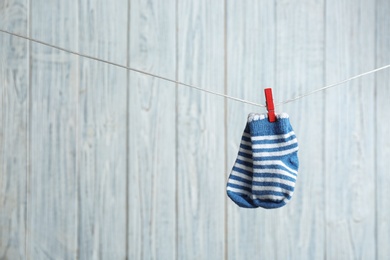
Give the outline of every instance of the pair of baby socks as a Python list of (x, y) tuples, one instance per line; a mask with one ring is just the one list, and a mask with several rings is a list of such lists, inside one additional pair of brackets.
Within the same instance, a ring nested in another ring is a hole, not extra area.
[(250, 113), (242, 137), (239, 152), (227, 183), (227, 194), (238, 206), (246, 208), (254, 208), (261, 207), (269, 209), (282, 207), (290, 200), (293, 194), (299, 166), (298, 157), (298, 145), (296, 136), (289, 121), (289, 117), (285, 112), (276, 116), (276, 122), (269, 122), (266, 114), (258, 114)]

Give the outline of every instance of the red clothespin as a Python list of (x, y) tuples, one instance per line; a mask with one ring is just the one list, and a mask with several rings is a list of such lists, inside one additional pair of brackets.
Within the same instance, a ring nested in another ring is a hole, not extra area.
[(265, 88), (264, 91), (266, 99), (266, 107), (268, 112), (268, 116), (269, 122), (275, 122), (276, 120), (275, 112), (274, 109), (274, 105), (272, 93), (272, 88)]

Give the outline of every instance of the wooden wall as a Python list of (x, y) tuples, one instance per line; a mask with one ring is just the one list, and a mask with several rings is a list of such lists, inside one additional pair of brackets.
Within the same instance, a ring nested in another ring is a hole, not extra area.
[[(226, 181), (235, 159), (248, 112), (265, 112), (259, 108), (214, 96), (165, 81), (80, 57), (5, 34), (0, 32), (0, 259), (384, 259), (390, 257), (390, 190), (390, 123), (390, 70), (382, 71), (280, 107), (277, 111), (289, 113), (300, 144), (300, 169), (294, 197), (287, 206), (276, 210), (240, 209), (228, 199), (225, 192)], [(263, 88), (273, 86), (276, 102), (304, 93), (390, 63), (390, 0), (301, 0), (233, 1), (149, 0), (87, 1), (1, 0), (0, 5), (0, 28), (69, 49), (197, 86), (260, 103), (264, 103)]]

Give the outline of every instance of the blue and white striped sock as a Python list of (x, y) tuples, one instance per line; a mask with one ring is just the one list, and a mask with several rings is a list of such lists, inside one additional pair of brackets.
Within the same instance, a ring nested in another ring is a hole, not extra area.
[(276, 115), (278, 121), (270, 123), (267, 118), (267, 114), (256, 114), (252, 113), (248, 115), (248, 120), (243, 134), (237, 158), (227, 183), (227, 194), (235, 203), (241, 207), (248, 208), (254, 208), (261, 207), (269, 209), (282, 207), (290, 200), (293, 194), (299, 166), (298, 157), (298, 145), (296, 136), (290, 124), (288, 115), (284, 113)]

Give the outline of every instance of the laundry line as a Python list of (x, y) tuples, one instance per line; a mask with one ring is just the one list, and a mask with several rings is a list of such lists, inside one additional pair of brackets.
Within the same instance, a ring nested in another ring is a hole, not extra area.
[[(145, 71), (126, 66), (121, 64), (102, 59), (92, 56), (84, 54), (71, 50), (51, 44), (46, 42), (22, 35), (4, 30), (0, 29), (0, 32), (36, 43), (59, 50), (65, 52), (85, 58), (93, 60), (131, 71), (135, 72), (149, 76), (180, 85), (210, 94), (222, 97), (239, 102), (259, 107), (266, 107), (266, 105), (254, 102), (213, 91), (193, 85), (185, 83)], [(390, 64), (384, 66), (359, 74), (336, 83), (330, 84), (297, 96), (275, 104), (275, 106), (286, 104), (328, 89), (344, 84), (348, 82), (370, 74), (383, 70), (390, 68)]]

